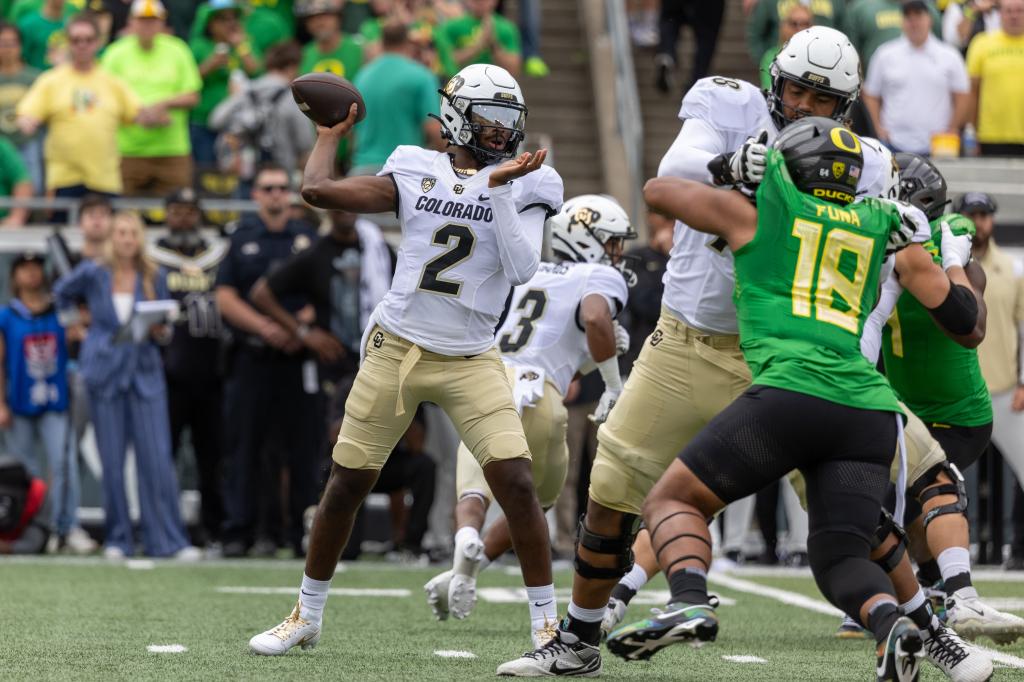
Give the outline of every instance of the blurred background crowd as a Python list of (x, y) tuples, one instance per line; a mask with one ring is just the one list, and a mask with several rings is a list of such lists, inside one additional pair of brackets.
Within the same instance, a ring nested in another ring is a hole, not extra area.
[[(14, 541), (0, 533), (0, 550), (170, 557), (303, 555), (309, 514), (323, 483), (369, 313), (390, 286), (397, 232), (394, 217), (314, 212), (298, 197), (299, 178), (316, 133), (292, 101), (288, 83), (300, 74), (326, 70), (353, 81), (364, 97), (368, 115), (338, 152), (337, 173), (374, 174), (400, 143), (443, 148), (437, 121), (438, 87), (467, 63), (496, 62), (521, 78), (530, 110), (528, 146), (549, 146), (571, 194), (610, 191), (615, 177), (593, 180), (601, 159), (586, 155), (602, 116), (599, 84), (620, 78), (603, 69), (582, 16), (594, 8), (563, 0), (96, 0), (0, 0), (0, 244), (0, 303), (0, 428), (5, 450), (45, 486), (44, 528)], [(745, 77), (769, 89), (770, 61), (791, 34), (817, 23), (844, 29), (861, 55), (865, 79), (853, 126), (897, 150), (951, 157), (1024, 156), (1024, 0), (728, 0), (628, 0), (623, 15), (645, 126), (648, 165), (656, 162), (678, 130), (677, 103), (694, 80), (714, 74)], [(345, 559), (369, 551), (408, 561), (429, 561), (448, 551), (457, 438), (445, 415), (425, 405), (392, 456), (359, 520)], [(728, 561), (806, 564), (806, 519), (793, 498), (775, 486), (725, 516), (723, 551)], [(557, 554), (569, 558), (597, 435), (589, 420), (602, 385), (594, 375), (575, 382), (568, 394), (571, 465), (565, 492), (551, 516)], [(635, 247), (638, 280), (621, 319), (634, 343), (621, 368), (626, 374), (660, 313), (661, 282), (672, 241), (672, 222), (633, 209), (644, 243)], [(979, 513), (997, 526), (993, 562), (1003, 561), (1002, 545), (1013, 545), (1006, 565), (1021, 569), (1024, 556), (1024, 492), (993, 452), (988, 477), (972, 481), (974, 491), (1006, 487), (993, 508)], [(1012, 330), (1024, 319), (1024, 273), (1008, 260), (1007, 305), (988, 309)], [(175, 299), (181, 312), (171, 324), (148, 324), (144, 303)], [(1018, 391), (1017, 370), (991, 362), (992, 392)], [(997, 204), (976, 197), (967, 204), (991, 232)], [(593, 70), (594, 98), (570, 107), (587, 69)], [(999, 347), (991, 352), (1016, 358), (1016, 333)]]

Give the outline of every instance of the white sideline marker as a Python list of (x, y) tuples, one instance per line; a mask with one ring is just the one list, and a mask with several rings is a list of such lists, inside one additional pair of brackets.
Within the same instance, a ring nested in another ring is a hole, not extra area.
[[(410, 589), (359, 588), (331, 587), (328, 594), (335, 596), (408, 598), (412, 595)], [(214, 590), (219, 593), (230, 594), (275, 595), (294, 595), (296, 591), (294, 587), (267, 587), (245, 586), (218, 586)]]
[[(731, 589), (773, 599), (782, 603), (802, 608), (826, 615), (837, 616), (842, 615), (841, 611), (826, 602), (797, 593), (761, 585), (750, 581), (744, 580), (718, 572), (713, 572), (707, 577), (710, 581)], [(993, 662), (1002, 664), (1006, 667), (1024, 669), (1024, 658), (974, 644), (974, 646), (989, 655)]]
[(723, 655), (721, 658), (726, 661), (743, 664), (748, 664), (752, 663), (757, 664), (767, 663), (767, 659), (752, 655)]
[(444, 658), (457, 658), (470, 659), (477, 658), (475, 654), (469, 651), (457, 650), (435, 650), (434, 655)]
[(127, 559), (124, 564), (125, 567), (130, 570), (151, 570), (155, 568), (155, 562), (150, 559)]
[(153, 653), (183, 653), (187, 651), (187, 647), (179, 644), (161, 645), (154, 645), (147, 645), (147, 651)]

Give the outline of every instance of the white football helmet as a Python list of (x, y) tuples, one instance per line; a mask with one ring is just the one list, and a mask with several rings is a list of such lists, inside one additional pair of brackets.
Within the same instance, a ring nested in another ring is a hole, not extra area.
[(796, 33), (781, 49), (770, 67), (771, 89), (768, 95), (768, 103), (773, 121), (780, 130), (795, 119), (785, 114), (782, 97), (785, 80), (792, 81), (802, 86), (837, 97), (838, 102), (830, 117), (841, 122), (845, 121), (851, 107), (859, 94), (861, 83), (860, 59), (856, 50), (846, 35), (838, 30), (822, 26), (815, 26)]
[[(626, 240), (636, 239), (637, 235), (625, 210), (612, 197), (589, 194), (571, 198), (563, 204), (560, 211), (547, 220), (551, 233), (552, 249), (556, 257), (565, 261), (607, 264), (621, 271), (631, 286), (637, 277), (626, 265), (626, 257), (620, 255)], [(606, 246), (613, 240), (618, 240), (618, 244), (613, 244), (612, 254)]]
[[(505, 69), (491, 64), (474, 64), (464, 68), (451, 78), (441, 92), (440, 116), (435, 116), (441, 123), (443, 136), (453, 145), (467, 147), (481, 163), (489, 164), (500, 160), (514, 157), (524, 137), (527, 109), (521, 89), (514, 77)], [(507, 134), (502, 147), (494, 147), (480, 138), (484, 128), (504, 130)]]

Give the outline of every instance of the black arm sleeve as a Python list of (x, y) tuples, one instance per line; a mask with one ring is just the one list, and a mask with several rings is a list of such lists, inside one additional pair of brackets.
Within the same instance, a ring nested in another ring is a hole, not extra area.
[(957, 335), (966, 335), (973, 331), (977, 323), (978, 315), (978, 304), (972, 291), (960, 285), (953, 284), (945, 300), (938, 307), (929, 310), (933, 317), (940, 325), (951, 333)]

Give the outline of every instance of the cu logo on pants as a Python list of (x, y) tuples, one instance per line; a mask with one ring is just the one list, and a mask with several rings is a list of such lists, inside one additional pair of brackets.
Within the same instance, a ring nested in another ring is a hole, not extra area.
[(663, 335), (663, 330), (657, 329), (651, 334), (650, 340), (650, 344), (653, 348), (658, 345), (662, 339)]
[(384, 340), (384, 336), (382, 332), (379, 331), (374, 334), (372, 341), (374, 348), (378, 349), (382, 347)]

